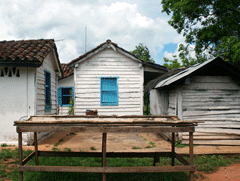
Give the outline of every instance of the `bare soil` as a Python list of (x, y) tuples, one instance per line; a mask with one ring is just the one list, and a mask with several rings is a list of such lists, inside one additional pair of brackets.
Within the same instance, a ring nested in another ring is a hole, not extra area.
[[(141, 133), (113, 134), (109, 133), (107, 136), (107, 152), (116, 151), (120, 152), (129, 151), (143, 152), (150, 151), (171, 151), (171, 143), (165, 140), (157, 134), (145, 133)], [(60, 150), (69, 149), (72, 151), (92, 151), (101, 152), (102, 144), (101, 146), (102, 135), (97, 133), (96, 134), (80, 133), (71, 133), (59, 132), (51, 135), (46, 139), (42, 141), (39, 145), (39, 150), (51, 151), (54, 148)], [(203, 180), (208, 181), (240, 181), (240, 164), (233, 164), (227, 167), (222, 167), (216, 172), (209, 174), (198, 172), (194, 173), (199, 176), (198, 177), (197, 181)], [(195, 146), (194, 149), (194, 154), (240, 154), (240, 146)], [(190, 152), (188, 147), (183, 148), (176, 148), (177, 153), (187, 154)], [(24, 150), (34, 150), (34, 146), (24, 146)], [(0, 147), (0, 150), (7, 147)], [(14, 149), (17, 147), (8, 147)]]

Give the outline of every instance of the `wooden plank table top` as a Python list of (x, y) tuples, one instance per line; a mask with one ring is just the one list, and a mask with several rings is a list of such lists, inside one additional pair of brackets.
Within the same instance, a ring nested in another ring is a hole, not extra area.
[(31, 116), (28, 120), (20, 121), (15, 121), (14, 124), (16, 126), (26, 124), (30, 125), (31, 124), (109, 124), (114, 125), (123, 124), (136, 125), (140, 124), (153, 125), (170, 125), (170, 127), (173, 123), (175, 126), (180, 125), (190, 125), (194, 126), (198, 124), (198, 123), (202, 123), (202, 121), (190, 121), (180, 120), (175, 116), (91, 116), (74, 116), (47, 115), (39, 116)]

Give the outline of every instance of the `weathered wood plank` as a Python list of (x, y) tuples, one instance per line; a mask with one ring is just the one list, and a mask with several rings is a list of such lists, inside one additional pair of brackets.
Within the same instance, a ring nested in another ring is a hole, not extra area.
[[(240, 144), (240, 140), (195, 140), (192, 142), (196, 145), (219, 145), (234, 146), (239, 146)], [(189, 144), (189, 141), (187, 140), (182, 140), (181, 143), (184, 144)]]
[(145, 167), (79, 167), (73, 166), (75, 167), (69, 166), (19, 166), (18, 169), (18, 171), (37, 171), (46, 172), (44, 171), (51, 172), (77, 172), (96, 173), (146, 173), (165, 172), (180, 172), (191, 171), (195, 171), (195, 170), (194, 166), (167, 166), (161, 167), (163, 166)]
[(213, 128), (197, 128), (196, 126), (195, 130), (196, 128), (196, 132), (200, 132), (213, 133), (220, 133), (231, 134), (240, 135), (240, 130), (234, 129), (227, 129)]

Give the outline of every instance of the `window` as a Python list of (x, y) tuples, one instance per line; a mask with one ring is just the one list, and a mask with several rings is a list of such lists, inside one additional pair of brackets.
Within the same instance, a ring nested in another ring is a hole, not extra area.
[(45, 111), (47, 111), (51, 110), (51, 76), (50, 72), (46, 71), (45, 72)]
[(101, 83), (100, 81), (101, 87), (101, 105), (106, 106), (117, 106), (118, 104), (118, 92), (117, 77), (101, 77)]
[(58, 102), (59, 106), (71, 106), (70, 102), (73, 98), (73, 87), (62, 87), (58, 88)]

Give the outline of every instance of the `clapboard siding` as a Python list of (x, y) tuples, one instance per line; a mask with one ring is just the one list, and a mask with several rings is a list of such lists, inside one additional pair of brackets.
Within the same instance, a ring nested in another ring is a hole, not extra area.
[[(37, 88), (36, 91), (36, 114), (38, 115), (53, 114), (57, 114), (57, 85), (55, 67), (54, 69), (53, 60), (50, 58), (53, 57), (49, 54), (45, 59), (41, 67), (37, 68), (36, 75)], [(45, 111), (45, 77), (44, 72), (45, 70), (50, 72), (51, 74), (51, 97), (52, 107), (51, 111)]]
[[(183, 98), (182, 105), (182, 112), (183, 120), (196, 120), (205, 121), (205, 123), (202, 123), (197, 126), (194, 135), (194, 144), (212, 144), (216, 145), (220, 144), (225, 145), (240, 145), (239, 141), (234, 143), (230, 140), (240, 140), (240, 86), (229, 76), (195, 76), (190, 79), (190, 84), (181, 86), (181, 89)], [(182, 143), (187, 143), (188, 136), (182, 136)], [(197, 135), (197, 133), (210, 134), (215, 134), (213, 135)], [(217, 142), (216, 140), (222, 140), (221, 142)]]
[[(99, 115), (142, 115), (142, 100), (141, 96), (143, 96), (142, 89), (143, 84), (142, 69), (139, 65), (139, 63), (111, 49), (105, 49), (79, 64), (75, 71), (75, 104), (74, 113), (77, 115), (84, 115), (88, 109), (92, 110), (97, 109)], [(100, 77), (118, 77), (118, 106), (100, 106)]]

